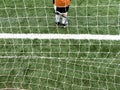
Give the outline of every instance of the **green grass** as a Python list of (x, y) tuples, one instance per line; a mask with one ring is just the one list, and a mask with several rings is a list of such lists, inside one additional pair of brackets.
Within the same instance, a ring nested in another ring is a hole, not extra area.
[[(118, 23), (119, 17), (119, 12), (120, 14), (119, 5), (120, 1), (118, 0), (113, 0), (109, 1), (109, 0), (104, 1), (100, 0), (99, 1), (95, 0), (76, 0), (71, 2), (71, 4), (70, 9), (68, 13), (69, 19), (69, 27), (64, 30), (61, 28), (56, 28), (54, 21), (54, 17), (52, 1), (48, 0), (40, 0), (42, 1), (36, 0), (22, 0), (24, 1), (19, 0), (15, 1), (11, 0), (1, 0), (0, 3), (0, 19), (1, 27), (0, 32), (9, 33), (64, 33), (69, 34), (67, 33), (74, 34), (72, 33), (77, 34), (77, 33), (84, 34), (88, 33), (91, 34), (115, 34), (113, 35), (119, 34), (119, 21)], [(73, 7), (77, 5), (79, 7)], [(98, 3), (98, 7), (97, 5)], [(25, 7), (26, 5), (26, 9)]]
[[(20, 88), (32, 90), (92, 90), (119, 90), (120, 86), (120, 71), (119, 67), (120, 63), (120, 41), (86, 40), (40, 40), (36, 39), (32, 40), (27, 39), (21, 40), (23, 39), (0, 39), (0, 88)], [(57, 28), (54, 24), (54, 17), (52, 1), (48, 0), (1, 0), (0, 3), (0, 33), (48, 33), (58, 33), (69, 34), (67, 33), (74, 34), (100, 34), (119, 35), (119, 28), (118, 24), (119, 16), (118, 18), (119, 5), (120, 1), (118, 0), (72, 0), (69, 12), (69, 26), (65, 29), (61, 28)], [(109, 11), (108, 8), (108, 2), (109, 4)], [(73, 7), (77, 5), (79, 7)], [(24, 8), (26, 4), (26, 9)], [(88, 6), (86, 10), (86, 5)], [(98, 3), (98, 7), (96, 6)], [(47, 21), (46, 17), (47, 15)]]
[[(1, 50), (0, 52), (1, 56), (30, 56), (26, 58), (25, 57), (21, 58), (0, 58), (0, 88), (7, 88), (5, 87), (14, 88), (12, 87), (20, 88), (36, 90), (44, 90), (48, 89), (52, 90), (56, 88), (59, 90), (64, 90), (62, 89), (69, 90), (81, 90), (79, 89), (87, 90), (89, 87), (91, 90), (102, 89), (107, 89), (112, 90), (119, 89), (120, 87), (120, 79), (119, 75), (120, 75), (119, 65), (120, 61), (119, 62), (120, 54), (119, 55), (120, 46), (119, 48), (120, 42), (118, 41), (98, 41), (80, 40), (82, 41), (74, 40), (40, 40), (34, 39), (36, 40), (0, 40), (1, 44), (0, 45)], [(42, 57), (44, 58), (39, 58)]]

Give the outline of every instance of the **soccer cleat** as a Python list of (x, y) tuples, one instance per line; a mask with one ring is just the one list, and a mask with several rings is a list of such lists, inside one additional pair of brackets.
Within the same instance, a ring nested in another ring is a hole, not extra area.
[(62, 24), (62, 27), (65, 28), (66, 28), (67, 24)]
[(56, 22), (56, 25), (59, 26), (62, 24), (60, 22)]

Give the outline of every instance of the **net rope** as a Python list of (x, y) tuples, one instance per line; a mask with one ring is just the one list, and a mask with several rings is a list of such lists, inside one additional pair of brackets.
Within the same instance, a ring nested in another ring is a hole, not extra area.
[(0, 2), (0, 64), (0, 89), (6, 89), (10, 88), (28, 90), (118, 90), (120, 87), (120, 59), (119, 61), (120, 55), (120, 30), (119, 32), (120, 26), (120, 4), (119, 0), (72, 0), (71, 2), (70, 9), (68, 13), (68, 21), (69, 23), (67, 27), (63, 29), (62, 27), (56, 27), (55, 22), (55, 17), (52, 2), (53, 1), (47, 0), (2, 0)]

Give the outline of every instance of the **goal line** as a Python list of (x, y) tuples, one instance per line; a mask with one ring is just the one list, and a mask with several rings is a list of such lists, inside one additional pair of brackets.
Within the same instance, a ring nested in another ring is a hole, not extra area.
[(83, 40), (120, 40), (120, 35), (102, 35), (88, 34), (33, 34), (35, 33), (29, 34), (13, 34), (7, 33), (4, 33), (0, 34), (0, 39), (68, 39)]

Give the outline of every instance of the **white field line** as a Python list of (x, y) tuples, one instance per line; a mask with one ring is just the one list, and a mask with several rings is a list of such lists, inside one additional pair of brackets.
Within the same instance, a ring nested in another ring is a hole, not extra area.
[(15, 34), (3, 33), (1, 34), (0, 35), (0, 39), (69, 39), (82, 40), (86, 40), (84, 39), (91, 40), (120, 40), (120, 35), (100, 35), (86, 34)]

